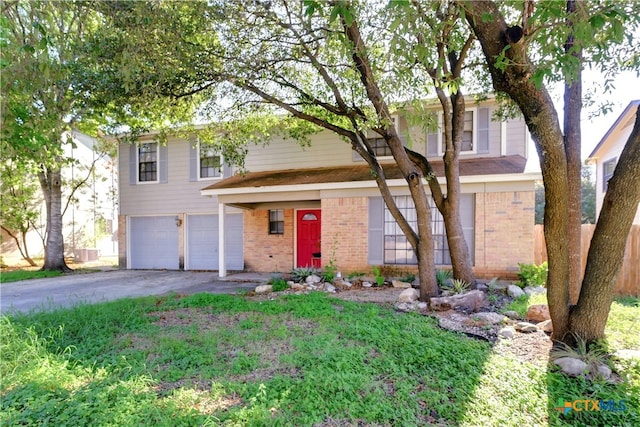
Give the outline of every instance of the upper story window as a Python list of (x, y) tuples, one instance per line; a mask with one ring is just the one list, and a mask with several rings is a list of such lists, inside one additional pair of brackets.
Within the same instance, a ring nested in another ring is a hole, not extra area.
[(608, 182), (612, 177), (614, 173), (616, 165), (616, 159), (612, 159), (603, 163), (602, 168), (603, 168), (602, 179), (602, 188), (603, 192), (606, 192), (608, 187)]
[(222, 176), (222, 158), (220, 154), (216, 152), (213, 147), (199, 146), (199, 179), (218, 178)]
[[(490, 147), (490, 108), (486, 107), (479, 107), (465, 109), (460, 151), (461, 154), (485, 154), (489, 153)], [(434, 130), (427, 132), (427, 157), (442, 156), (446, 149), (446, 144), (444, 132), (443, 114), (438, 112), (438, 130)]]
[[(476, 136), (477, 132), (476, 117), (476, 111), (472, 109), (465, 110), (463, 131), (460, 152), (463, 153), (476, 153)], [(441, 150), (440, 154), (444, 154), (446, 148), (446, 144), (444, 132), (440, 133), (440, 140)], [(440, 115), (440, 128), (444, 129), (442, 122), (444, 116)]]
[(158, 182), (158, 143), (154, 142), (150, 142), (148, 143), (143, 143), (138, 146), (138, 182)]
[[(367, 139), (371, 146), (375, 154), (378, 159), (383, 158), (392, 158), (392, 153), (390, 148), (386, 142), (385, 139), (376, 133), (371, 131)], [(399, 134), (398, 121), (397, 116), (392, 116), (391, 119), (397, 133)]]

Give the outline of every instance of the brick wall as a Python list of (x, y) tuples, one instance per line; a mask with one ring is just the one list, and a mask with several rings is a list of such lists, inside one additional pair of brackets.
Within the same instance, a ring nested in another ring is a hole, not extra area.
[(533, 263), (534, 233), (534, 211), (535, 197), (533, 191), (521, 192), (476, 193), (476, 209), (475, 232), (476, 241), (475, 252), (475, 275), (480, 278), (491, 278), (497, 276), (501, 278), (515, 278), (518, 270), (518, 263)]
[(118, 267), (121, 269), (126, 269), (127, 265), (127, 250), (126, 227), (126, 216), (122, 215), (118, 215)]
[[(516, 277), (519, 262), (532, 264), (534, 241), (534, 191), (520, 192), (477, 193), (475, 211), (475, 264), (474, 271), (477, 277), (490, 279), (497, 276), (504, 279)], [(345, 198), (326, 198), (321, 201), (322, 217), (321, 243), (322, 265), (326, 266), (333, 258), (338, 269), (345, 274), (355, 271), (371, 273), (371, 266), (367, 263), (368, 247), (368, 197), (349, 197)], [(245, 211), (244, 220), (245, 267), (249, 271), (288, 271), (294, 266), (294, 209), (284, 209), (285, 226), (283, 235), (268, 235), (268, 210)], [(404, 271), (414, 271), (411, 267), (389, 265), (383, 269), (390, 275), (400, 275)]]
[(284, 209), (284, 234), (275, 235), (269, 234), (269, 210), (261, 209), (262, 210), (245, 211), (244, 216), (244, 250), (245, 270), (249, 271), (272, 272), (288, 272), (293, 268), (294, 262), (294, 209)]
[(349, 198), (326, 198), (321, 201), (322, 217), (321, 243), (322, 259), (322, 266), (327, 265), (333, 258), (338, 269), (346, 274), (353, 271), (368, 272), (371, 268), (367, 263), (368, 247), (368, 197), (351, 197)]

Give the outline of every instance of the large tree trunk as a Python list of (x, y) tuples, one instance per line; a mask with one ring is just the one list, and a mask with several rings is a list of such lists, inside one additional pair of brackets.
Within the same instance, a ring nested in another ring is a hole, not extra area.
[(471, 284), (475, 284), (475, 277), (473, 273), (471, 259), (465, 238), (460, 215), (460, 204), (459, 155), (461, 148), (464, 129), (465, 101), (461, 91), (451, 95), (451, 144), (447, 143), (447, 147), (443, 158), (445, 171), (447, 194), (443, 204), (444, 209), (440, 210), (443, 216), (447, 235), (447, 239), (452, 262), (453, 277)]
[[(580, 290), (581, 274), (581, 226), (582, 220), (581, 173), (582, 169), (581, 158), (581, 135), (580, 122), (582, 107), (582, 55), (580, 49), (576, 50), (575, 39), (573, 33), (568, 36), (564, 51), (572, 54), (578, 61), (580, 65), (574, 74), (565, 79), (564, 110), (564, 140), (567, 163), (568, 195), (568, 219), (567, 238), (569, 257), (569, 299), (571, 304), (577, 303)], [(570, 0), (567, 3), (567, 14), (576, 12), (576, 1)], [(568, 20), (568, 25), (573, 26), (572, 22)]]
[[(492, 78), (494, 89), (508, 94), (520, 108), (535, 144), (540, 160), (541, 169), (545, 186), (545, 203), (544, 230), (549, 266), (547, 293), (550, 313), (554, 328), (553, 339), (562, 339), (569, 331), (569, 268), (568, 245), (566, 240), (568, 205), (567, 165), (563, 142), (564, 138), (559, 125), (558, 117), (551, 98), (544, 87), (537, 88), (530, 78), (535, 70), (527, 55), (525, 43), (517, 43), (508, 44), (506, 38), (507, 24), (493, 1), (464, 1), (466, 17), (481, 44)], [(505, 54), (513, 62), (504, 69), (498, 68), (496, 62), (507, 46)], [(489, 15), (493, 19), (485, 19)]]
[(590, 246), (584, 279), (577, 305), (572, 308), (569, 331), (587, 341), (594, 341), (604, 337), (604, 331), (612, 300), (617, 275), (622, 264), (627, 240), (634, 217), (640, 203), (640, 109), (637, 109), (634, 127), (620, 156), (613, 176), (609, 182), (602, 207)]
[[(566, 235), (569, 225), (569, 185), (567, 160), (564, 141), (552, 101), (544, 87), (538, 88), (529, 80), (534, 70), (526, 51), (525, 43), (512, 42), (507, 50), (506, 34), (507, 26), (495, 3), (491, 1), (464, 1), (466, 16), (480, 42), (491, 73), (494, 87), (508, 94), (521, 109), (538, 151), (545, 188), (545, 199), (546, 203), (544, 224), (549, 266), (547, 291), (550, 313), (554, 329), (552, 338), (572, 344), (577, 336), (589, 342), (604, 338), (604, 329), (611, 303), (615, 279), (621, 265), (628, 233), (640, 199), (640, 163), (639, 120), (637, 117), (635, 126), (617, 166), (604, 202), (588, 255), (586, 270), (577, 304), (570, 309), (569, 292), (569, 253)], [(502, 70), (496, 66), (496, 60), (504, 50), (512, 63)]]
[(39, 174), (39, 179), (45, 200), (47, 217), (47, 224), (45, 254), (45, 258), (43, 270), (56, 270), (66, 272), (72, 271), (65, 263), (64, 254), (62, 208), (61, 171), (59, 167), (53, 170), (45, 168)]

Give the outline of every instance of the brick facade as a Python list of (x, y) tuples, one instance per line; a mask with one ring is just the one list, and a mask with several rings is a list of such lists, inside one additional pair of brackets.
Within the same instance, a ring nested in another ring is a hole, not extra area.
[(284, 209), (284, 234), (269, 234), (269, 210), (261, 209), (244, 212), (244, 258), (246, 271), (275, 272), (288, 272), (294, 266), (294, 209)]
[(533, 191), (517, 192), (476, 193), (475, 239), (475, 266), (474, 271), (477, 277), (484, 278), (500, 277), (504, 279), (511, 278), (516, 278), (516, 274), (519, 269), (518, 263), (533, 263), (534, 235), (534, 217), (535, 195)]
[[(480, 278), (515, 278), (518, 270), (518, 263), (532, 263), (534, 242), (534, 191), (514, 192), (477, 193), (475, 199), (475, 274)], [(326, 266), (333, 259), (337, 268), (345, 274), (356, 271), (370, 273), (372, 266), (368, 265), (368, 197), (340, 197), (321, 199), (322, 217), (321, 244), (322, 266)], [(288, 271), (294, 266), (294, 231), (295, 209), (284, 209), (284, 235), (268, 235), (269, 210), (246, 211), (244, 215), (245, 266), (248, 271)], [(411, 266), (384, 266), (384, 274), (397, 275), (404, 271), (416, 271)]]
[(367, 261), (368, 247), (368, 197), (352, 197), (348, 198), (326, 198), (321, 201), (322, 217), (322, 235), (321, 246), (323, 267), (333, 259), (337, 268), (346, 273), (355, 271), (366, 272), (370, 271)]

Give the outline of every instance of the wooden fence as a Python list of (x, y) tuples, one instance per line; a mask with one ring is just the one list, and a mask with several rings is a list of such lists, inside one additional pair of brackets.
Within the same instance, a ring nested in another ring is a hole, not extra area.
[[(640, 296), (640, 225), (633, 225), (630, 231), (626, 246), (624, 258), (622, 266), (617, 278), (615, 289), (616, 295), (627, 295)], [(534, 263), (539, 264), (547, 260), (546, 246), (545, 245), (543, 225), (535, 225), (534, 242)], [(581, 242), (581, 255), (582, 271), (584, 272), (586, 261), (591, 239), (595, 229), (595, 225), (589, 224), (582, 225)]]

